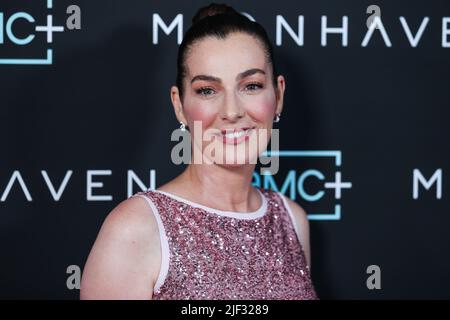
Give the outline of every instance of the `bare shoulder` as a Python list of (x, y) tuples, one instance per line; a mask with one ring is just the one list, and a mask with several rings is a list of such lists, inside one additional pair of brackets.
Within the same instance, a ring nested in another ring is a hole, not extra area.
[(294, 224), (296, 228), (297, 235), (303, 248), (307, 261), (309, 265), (311, 264), (310, 251), (310, 243), (309, 226), (309, 222), (308, 217), (306, 212), (298, 203), (283, 195), (282, 195), (288, 206), (293, 216)]
[(103, 223), (90, 253), (83, 271), (80, 294), (80, 299), (150, 299), (153, 293), (152, 289), (159, 271), (160, 259), (160, 252), (159, 233), (156, 220), (148, 203), (140, 197), (133, 197), (123, 201), (110, 212)]
[(291, 210), (291, 211), (298, 222), (305, 224), (309, 224), (306, 211), (296, 202), (290, 199), (289, 197), (283, 196), (285, 200), (289, 206)]
[(135, 238), (143, 235), (145, 240), (147, 238), (144, 233), (151, 229), (157, 230), (157, 224), (151, 208), (144, 198), (138, 197), (131, 197), (118, 204), (108, 215), (103, 223), (102, 228), (107, 228), (118, 233), (115, 235), (129, 238)]

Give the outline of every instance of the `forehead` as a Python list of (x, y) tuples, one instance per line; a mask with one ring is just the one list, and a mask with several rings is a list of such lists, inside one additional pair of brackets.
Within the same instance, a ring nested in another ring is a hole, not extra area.
[(265, 70), (269, 67), (266, 54), (262, 44), (259, 40), (245, 33), (232, 33), (224, 39), (220, 39), (215, 37), (207, 37), (193, 44), (189, 51), (186, 61), (186, 69), (189, 77), (201, 74), (211, 75), (223, 78), (234, 78), (238, 73), (253, 68), (259, 68)]

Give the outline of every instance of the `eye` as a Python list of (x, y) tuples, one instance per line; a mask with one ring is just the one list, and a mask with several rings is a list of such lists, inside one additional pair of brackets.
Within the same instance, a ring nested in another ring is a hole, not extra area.
[(260, 83), (249, 83), (251, 84), (247, 84), (245, 88), (246, 91), (256, 91), (263, 88), (263, 85)]
[(215, 90), (209, 87), (204, 87), (197, 89), (195, 92), (200, 95), (205, 96), (209, 96), (213, 94), (214, 92), (215, 94)]

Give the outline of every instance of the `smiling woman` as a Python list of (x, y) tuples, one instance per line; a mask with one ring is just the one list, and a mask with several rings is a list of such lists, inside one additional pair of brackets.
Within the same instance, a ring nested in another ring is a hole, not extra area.
[[(278, 192), (252, 187), (251, 182), (255, 166), (252, 160), (266, 150), (268, 139), (263, 139), (264, 143), (250, 144), (251, 138), (262, 132), (269, 137), (273, 122), (277, 122), (283, 107), (285, 81), (283, 76), (276, 76), (271, 45), (264, 28), (225, 5), (212, 4), (199, 10), (179, 49), (177, 82), (169, 91), (174, 110), (182, 129), (195, 127), (198, 123), (201, 130), (188, 130), (192, 137), (192, 149), (203, 154), (209, 161), (198, 164), (189, 164), (183, 173), (155, 190), (139, 193), (121, 203), (109, 214), (102, 227), (85, 266), (81, 287), (81, 299), (313, 299), (317, 298), (310, 276), (309, 228), (305, 212), (301, 207)], [(203, 135), (212, 129), (217, 139), (204, 139)], [(214, 155), (205, 151), (212, 145), (216, 147)]]

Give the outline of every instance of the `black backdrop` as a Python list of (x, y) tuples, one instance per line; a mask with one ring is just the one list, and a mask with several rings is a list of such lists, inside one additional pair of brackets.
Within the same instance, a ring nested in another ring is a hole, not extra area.
[[(226, 1), (238, 10), (249, 14), (266, 28), (274, 44), (279, 73), (285, 75), (287, 83), (284, 112), (280, 124), (280, 172), (266, 186), (280, 190), (300, 203), (310, 213), (313, 279), (321, 298), (337, 299), (450, 298), (450, 211), (448, 190), (450, 154), (449, 144), (450, 60), (450, 5), (449, 1), (281, 1), (274, 2), (248, 1)], [(169, 91), (176, 73), (177, 27), (168, 35), (157, 25), (158, 42), (154, 36), (154, 21), (160, 19), (168, 26), (180, 13), (183, 17), (182, 32), (186, 32), (195, 11), (207, 1), (70, 1), (66, 0), (16, 1), (0, 0), (0, 250), (0, 298), (77, 299), (80, 291), (67, 288), (68, 266), (75, 265), (82, 269), (103, 219), (116, 204), (143, 187), (156, 187), (180, 173), (184, 167), (172, 164), (170, 134), (178, 125), (170, 104)], [(381, 12), (381, 20), (391, 45), (387, 46), (380, 29), (376, 29), (365, 47), (361, 44), (368, 31), (366, 21), (373, 14), (365, 12), (370, 5), (377, 5)], [(342, 27), (344, 15), (348, 20), (348, 45), (342, 45), (342, 34), (327, 34), (327, 45), (321, 45), (321, 16), (326, 16), (328, 27)], [(276, 45), (277, 19), (282, 19), (298, 34), (299, 16), (304, 18), (303, 44), (298, 44), (283, 25), (278, 27), (282, 35), (281, 43)], [(24, 46), (12, 41), (7, 29), (8, 20), (17, 12), (27, 12), (36, 22), (19, 18), (10, 24), (13, 35), (20, 40), (34, 33), (36, 38)], [(65, 32), (54, 32), (51, 44), (43, 32), (34, 32), (35, 25), (45, 25), (47, 15), (52, 15), (54, 25), (65, 25)], [(73, 3), (81, 9), (81, 30), (71, 30), (66, 27), (67, 7)], [(366, 284), (370, 264), (380, 266), (381, 289), (369, 290)], [(429, 19), (416, 46), (412, 46), (399, 17), (404, 17), (414, 37), (425, 18)], [(345, 184), (340, 196), (332, 189), (324, 187), (324, 182), (334, 182), (338, 172)], [(69, 178), (57, 201), (48, 186), (58, 190), (65, 177)], [(255, 173), (255, 185), (264, 185), (263, 179)], [(129, 179), (133, 188), (127, 191)], [(414, 196), (414, 183), (419, 194)], [(109, 198), (94, 198), (108, 194)]]

